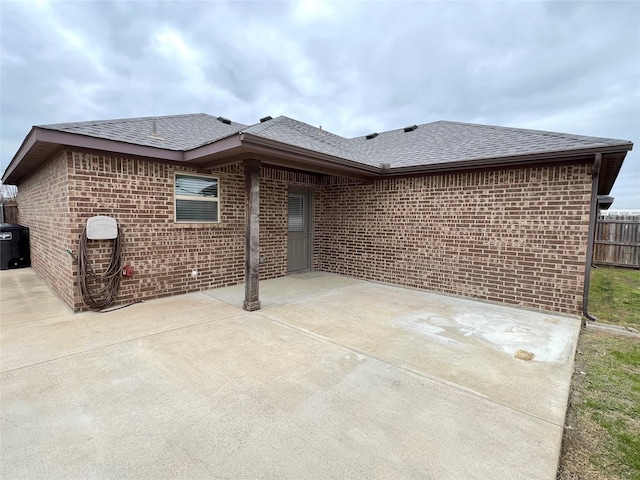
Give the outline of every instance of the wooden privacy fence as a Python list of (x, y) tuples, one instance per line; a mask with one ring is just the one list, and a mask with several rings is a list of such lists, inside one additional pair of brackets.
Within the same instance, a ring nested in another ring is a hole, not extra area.
[(18, 223), (18, 209), (17, 205), (13, 204), (0, 203), (0, 220), (2, 220), (2, 223)]
[(607, 265), (640, 268), (640, 215), (600, 215), (597, 221), (595, 237), (593, 263), (597, 265)]

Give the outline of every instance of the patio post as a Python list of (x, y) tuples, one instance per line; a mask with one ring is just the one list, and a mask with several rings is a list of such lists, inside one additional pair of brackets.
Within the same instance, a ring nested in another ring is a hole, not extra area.
[(244, 161), (245, 189), (245, 213), (246, 217), (245, 248), (245, 299), (243, 304), (243, 308), (248, 311), (260, 310), (259, 288), (259, 188), (261, 161), (252, 159)]

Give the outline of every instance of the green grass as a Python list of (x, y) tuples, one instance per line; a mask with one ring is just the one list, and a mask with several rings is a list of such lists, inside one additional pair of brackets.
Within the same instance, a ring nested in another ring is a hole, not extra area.
[(591, 280), (589, 298), (589, 312), (596, 316), (599, 322), (628, 326), (640, 329), (640, 270), (610, 267), (598, 267), (591, 270)]
[(593, 332), (585, 332), (581, 338), (580, 347), (583, 365), (586, 375), (584, 379), (575, 389), (581, 393), (583, 401), (575, 407), (578, 415), (582, 416), (587, 429), (592, 421), (597, 427), (590, 430), (599, 432), (597, 446), (590, 454), (591, 462), (600, 470), (613, 478), (636, 479), (640, 478), (640, 340), (627, 337), (607, 335)]
[[(588, 329), (582, 331), (579, 340), (572, 386), (572, 400), (568, 411), (567, 423), (572, 429), (565, 430), (565, 434), (558, 478), (563, 480), (618, 479), (640, 479), (640, 338), (609, 334)], [(600, 267), (592, 270), (589, 303), (590, 313), (595, 314), (600, 322), (633, 327), (640, 330), (640, 271), (613, 267)]]

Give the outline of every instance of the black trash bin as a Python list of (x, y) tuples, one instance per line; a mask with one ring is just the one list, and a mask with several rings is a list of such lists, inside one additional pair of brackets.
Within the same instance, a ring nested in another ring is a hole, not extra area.
[(4, 270), (17, 268), (30, 267), (30, 255), (29, 228), (22, 225), (2, 223), (0, 226), (0, 270)]

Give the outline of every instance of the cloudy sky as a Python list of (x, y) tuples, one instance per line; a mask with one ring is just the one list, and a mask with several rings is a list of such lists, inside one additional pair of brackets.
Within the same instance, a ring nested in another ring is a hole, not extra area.
[(547, 130), (633, 140), (637, 145), (627, 158), (613, 191), (616, 208), (640, 208), (640, 2), (522, 2), (339, 2), (105, 1), (1, 1), (1, 144), (0, 171), (5, 169), (32, 125), (86, 120), (203, 112), (250, 124), (267, 115), (286, 115), (347, 137), (438, 120), (448, 120)]

